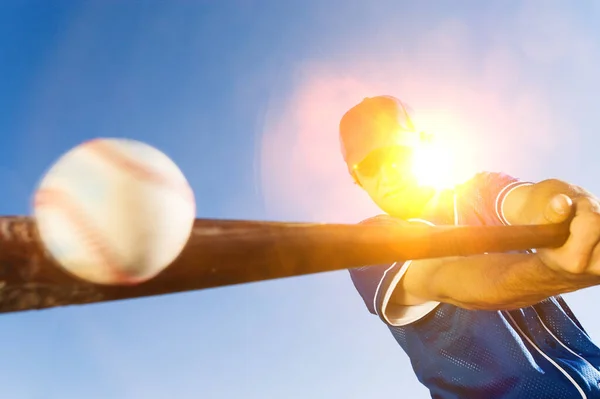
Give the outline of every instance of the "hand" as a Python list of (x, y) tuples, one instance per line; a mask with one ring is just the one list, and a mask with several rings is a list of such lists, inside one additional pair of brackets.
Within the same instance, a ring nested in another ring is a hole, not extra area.
[(564, 245), (558, 248), (548, 249), (538, 249), (537, 254), (546, 266), (565, 275), (584, 277), (588, 276), (595, 281), (600, 274), (600, 200), (586, 191), (569, 197), (563, 194), (554, 196), (536, 219), (536, 223), (558, 223), (566, 221), (570, 216), (575, 215), (570, 223), (570, 235)]

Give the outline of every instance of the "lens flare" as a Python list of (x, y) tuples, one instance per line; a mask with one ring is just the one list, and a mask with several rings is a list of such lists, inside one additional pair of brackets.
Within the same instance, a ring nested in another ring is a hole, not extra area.
[(426, 142), (421, 144), (414, 149), (414, 154), (412, 168), (412, 172), (419, 185), (424, 186), (431, 187), (437, 190), (451, 188), (460, 182), (461, 179), (456, 170), (456, 162), (449, 147), (444, 145), (438, 140), (433, 138)]

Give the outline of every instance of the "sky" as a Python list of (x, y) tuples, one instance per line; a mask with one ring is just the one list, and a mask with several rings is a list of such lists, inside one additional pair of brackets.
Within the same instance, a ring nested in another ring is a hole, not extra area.
[[(411, 105), (422, 124), (452, 144), (457, 177), (483, 170), (501, 171), (529, 181), (558, 177), (600, 194), (600, 183), (596, 180), (599, 121), (597, 96), (600, 89), (600, 4), (593, 1), (517, 0), (360, 1), (354, 0), (86, 1), (6, 0), (0, 3), (0, 148), (1, 215), (30, 214), (30, 197), (43, 174), (61, 154), (83, 141), (98, 137), (129, 137), (155, 146), (170, 156), (186, 175), (197, 197), (197, 217), (286, 221), (355, 222), (380, 212), (349, 179), (339, 151), (337, 128), (342, 113), (366, 96), (393, 94)], [(0, 382), (3, 397), (14, 399), (327, 398), (429, 397), (414, 376), (409, 361), (384, 325), (368, 312), (344, 271), (199, 291), (109, 303), (2, 315), (0, 319)], [(599, 288), (590, 288), (565, 297), (593, 338), (600, 340), (600, 323), (593, 308), (600, 299)]]

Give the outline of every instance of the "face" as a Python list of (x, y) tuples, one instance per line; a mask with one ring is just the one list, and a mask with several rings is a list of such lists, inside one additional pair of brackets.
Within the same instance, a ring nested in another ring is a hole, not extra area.
[(418, 217), (423, 209), (435, 194), (435, 190), (429, 187), (423, 187), (419, 185), (412, 171), (413, 152), (411, 148), (406, 146), (386, 147), (373, 151), (354, 167), (355, 177), (358, 183), (381, 209), (390, 215), (402, 218)]

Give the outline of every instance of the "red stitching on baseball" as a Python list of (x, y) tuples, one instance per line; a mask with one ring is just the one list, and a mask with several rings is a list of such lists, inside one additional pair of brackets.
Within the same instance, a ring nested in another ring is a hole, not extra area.
[(194, 204), (194, 196), (190, 186), (186, 182), (174, 181), (158, 172), (128, 157), (120, 152), (107, 142), (101, 139), (94, 139), (85, 144), (93, 151), (100, 156), (113, 163), (117, 166), (128, 171), (137, 177), (151, 182), (157, 184), (169, 187), (180, 193), (190, 203)]
[(47, 188), (38, 190), (34, 199), (34, 206), (37, 207), (51, 206), (63, 212), (64, 216), (79, 229), (83, 237), (83, 241), (87, 248), (94, 253), (106, 268), (113, 276), (117, 277), (120, 282), (124, 282), (130, 284), (134, 284), (141, 281), (122, 272), (118, 265), (119, 263), (112, 253), (99, 231), (89, 220), (72, 199), (65, 193), (55, 189)]

